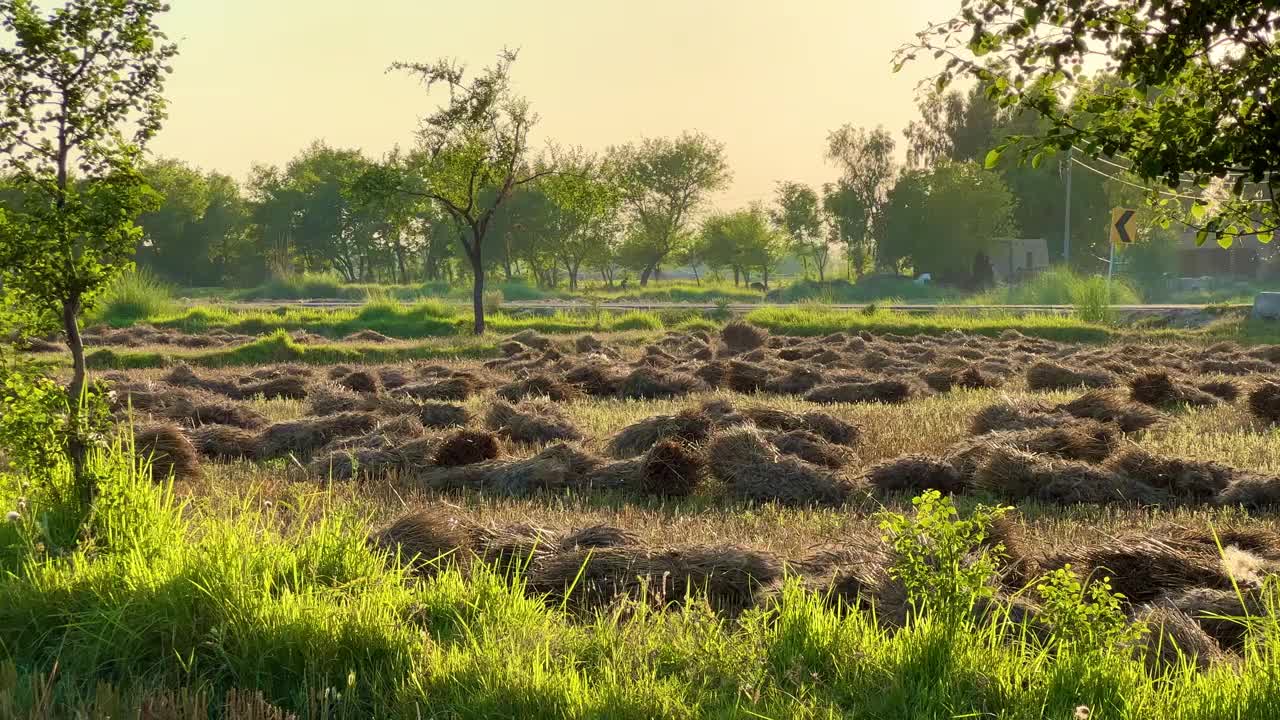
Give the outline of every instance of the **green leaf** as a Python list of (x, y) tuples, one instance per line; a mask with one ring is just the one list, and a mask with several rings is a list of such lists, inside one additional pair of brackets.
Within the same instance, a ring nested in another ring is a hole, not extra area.
[(989, 170), (996, 168), (1001, 158), (1003, 152), (1003, 148), (995, 148), (988, 152), (985, 158), (984, 167)]
[(1208, 238), (1209, 232), (1208, 228), (1202, 228), (1197, 231), (1195, 242), (1197, 247), (1200, 247), (1204, 245)]
[(1197, 221), (1201, 221), (1206, 213), (1207, 206), (1197, 201), (1190, 209), (1190, 214), (1193, 219)]
[(1273, 231), (1268, 230), (1266, 231), (1261, 231), (1256, 234), (1258, 241), (1264, 244), (1267, 244), (1271, 242), (1273, 238)]
[(1032, 169), (1038, 169), (1041, 165), (1043, 160), (1044, 152), (1038, 152), (1032, 157), (1031, 163)]
[(1217, 241), (1219, 246), (1224, 249), (1229, 249), (1233, 245), (1234, 237), (1226, 234), (1218, 236)]

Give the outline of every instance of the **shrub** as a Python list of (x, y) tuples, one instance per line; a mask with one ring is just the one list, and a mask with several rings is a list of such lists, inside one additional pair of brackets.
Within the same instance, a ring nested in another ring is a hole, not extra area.
[(96, 310), (89, 316), (93, 320), (103, 321), (115, 327), (124, 327), (174, 312), (176, 307), (171, 288), (144, 268), (120, 274), (106, 287), (96, 303)]
[(1049, 631), (1049, 641), (1062, 645), (1070, 645), (1088, 651), (1095, 651), (1133, 644), (1140, 639), (1145, 630), (1141, 625), (1128, 622), (1122, 602), (1125, 597), (1111, 591), (1110, 578), (1103, 576), (1083, 584), (1068, 564), (1044, 576), (1036, 587), (1042, 601), (1042, 621)]
[(485, 314), (493, 314), (500, 311), (505, 301), (505, 295), (501, 289), (491, 289), (484, 292), (482, 301)]

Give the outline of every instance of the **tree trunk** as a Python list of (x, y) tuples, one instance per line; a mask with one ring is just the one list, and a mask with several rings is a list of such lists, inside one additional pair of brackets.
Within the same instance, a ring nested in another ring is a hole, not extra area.
[(484, 285), (485, 281), (483, 265), (477, 239), (474, 253), (470, 254), (473, 271), (473, 306), (474, 318), (473, 335), (482, 335), (485, 331)]
[(63, 324), (73, 361), (73, 374), (68, 390), (68, 401), (70, 428), (67, 450), (74, 472), (82, 512), (87, 512), (98, 495), (95, 479), (86, 471), (88, 444), (81, 431), (82, 415), (85, 408), (84, 395), (87, 379), (87, 372), (83, 341), (78, 324), (80, 302), (77, 298), (63, 303)]
[(641, 274), (640, 281), (640, 286), (643, 287), (647, 286), (650, 277), (654, 270), (654, 266), (648, 266), (643, 269)]
[(734, 279), (734, 283), (735, 287), (738, 287), (740, 283), (740, 272), (738, 267), (734, 265), (733, 269)]
[(701, 286), (700, 276), (696, 265), (691, 265), (691, 268), (695, 275), (695, 280), (697, 285)]

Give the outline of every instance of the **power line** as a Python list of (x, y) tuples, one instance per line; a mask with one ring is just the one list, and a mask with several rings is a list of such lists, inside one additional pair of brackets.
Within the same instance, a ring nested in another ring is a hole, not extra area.
[[(1127, 167), (1104, 157), (1091, 155), (1083, 150), (1073, 145), (1072, 149), (1081, 152), (1095, 160), (1113, 167), (1125, 172), (1131, 172), (1134, 162), (1131, 158), (1127, 158), (1122, 155), (1117, 156), (1131, 163)], [(1197, 177), (1192, 173), (1182, 171), (1179, 175), (1181, 181), (1193, 184), (1197, 184)], [(1227, 171), (1226, 175), (1229, 177), (1247, 177), (1250, 173), (1231, 171)], [(1266, 186), (1270, 184), (1266, 182), (1256, 181), (1250, 181), (1247, 184)]]
[[(1205, 200), (1202, 196), (1189, 195), (1155, 188), (1132, 182), (1089, 165), (1073, 156), (1071, 158), (1072, 162), (1102, 177), (1124, 185), (1149, 192), (1154, 192), (1164, 196), (1195, 201)], [(1250, 199), (1245, 201), (1250, 203), (1266, 205), (1272, 204), (1272, 200), (1262, 199)], [(1122, 166), (1108, 162), (1110, 164), (1124, 170)]]

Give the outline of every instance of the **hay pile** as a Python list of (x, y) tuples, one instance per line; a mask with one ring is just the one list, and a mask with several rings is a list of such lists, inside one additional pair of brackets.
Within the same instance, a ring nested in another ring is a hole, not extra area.
[(801, 395), (827, 382), (826, 378), (820, 371), (805, 365), (798, 365), (790, 368), (783, 375), (769, 379), (762, 388), (767, 392), (776, 394), (795, 395)]
[(1247, 474), (1236, 478), (1230, 484), (1217, 498), (1218, 504), (1230, 507), (1240, 507), (1257, 510), (1280, 507), (1280, 477)]
[(563, 374), (564, 381), (580, 388), (582, 392), (594, 397), (607, 397), (617, 394), (619, 384), (625, 376), (625, 372), (612, 366), (607, 358), (602, 357), (600, 362), (585, 362), (569, 367)]
[(545, 400), (526, 400), (514, 405), (501, 400), (495, 400), (485, 415), (485, 425), (503, 437), (515, 442), (531, 444), (544, 444), (553, 442), (582, 439), (583, 435), (557, 405)]
[(259, 397), (269, 400), (276, 399), (305, 399), (308, 393), (307, 384), (304, 378), (296, 375), (286, 375), (257, 382), (248, 383), (238, 387), (234, 393), (229, 393), (230, 397), (237, 399), (248, 399)]
[(1053, 427), (1071, 420), (1071, 416), (1047, 403), (1037, 402), (1019, 402), (1008, 400), (985, 407), (979, 411), (971, 421), (970, 430), (972, 434), (977, 435), (1003, 431), (1017, 431)]
[(1042, 391), (1075, 389), (1080, 387), (1093, 388), (1103, 388), (1114, 387), (1119, 384), (1118, 378), (1111, 372), (1070, 367), (1050, 361), (1041, 361), (1032, 365), (1026, 372), (1026, 378), (1029, 389)]
[(1211, 501), (1243, 474), (1233, 468), (1219, 463), (1156, 456), (1138, 448), (1132, 448), (1108, 461), (1106, 466), (1118, 473), (1151, 486), (1161, 489), (1180, 499), (1196, 502)]
[(483, 384), (470, 375), (458, 375), (437, 380), (408, 383), (395, 388), (395, 394), (419, 400), (454, 401), (457, 402), (464, 401), (483, 388)]
[(172, 477), (176, 482), (198, 477), (201, 469), (196, 449), (180, 427), (173, 423), (156, 423), (136, 427), (133, 431), (133, 445), (136, 456), (148, 464), (153, 478), (157, 481), (163, 481)]
[(1122, 394), (1113, 390), (1093, 390), (1070, 402), (1060, 405), (1055, 408), (1078, 418), (1089, 419), (1116, 424), (1124, 433), (1132, 433), (1149, 428), (1162, 422), (1166, 419), (1164, 414), (1146, 406), (1128, 401)]
[(834, 469), (846, 467), (857, 460), (857, 456), (847, 447), (835, 444), (816, 434), (802, 429), (791, 430), (791, 431), (771, 434), (766, 437), (780, 453), (797, 457), (816, 466)]
[(725, 431), (713, 438), (708, 449), (711, 473), (725, 483), (731, 495), (755, 502), (777, 502), (782, 504), (800, 506), (839, 504), (849, 497), (855, 488), (847, 478), (794, 457), (782, 457), (756, 428), (748, 427), (736, 427)]
[(215, 460), (230, 461), (245, 459), (253, 460), (257, 458), (258, 442), (258, 435), (253, 431), (238, 427), (222, 425), (203, 425), (187, 431), (187, 436), (198, 454)]
[(1153, 371), (1136, 376), (1129, 381), (1130, 397), (1136, 402), (1155, 407), (1169, 407), (1181, 405), (1188, 405), (1194, 407), (1206, 407), (1219, 404), (1221, 400), (1216, 396), (1189, 384), (1177, 381), (1167, 371)]
[(501, 446), (499, 440), (493, 433), (480, 429), (463, 428), (448, 434), (439, 444), (432, 459), (437, 466), (452, 467), (467, 465), (495, 459), (501, 454)]
[(660, 415), (644, 419), (622, 429), (609, 442), (605, 451), (614, 458), (626, 458), (641, 455), (660, 441), (666, 439), (677, 439), (686, 443), (697, 444), (705, 442), (709, 437), (713, 428), (713, 420), (703, 409), (688, 409), (674, 415)]
[(727, 363), (726, 372), (722, 380), (723, 385), (736, 392), (747, 394), (757, 393), (766, 386), (770, 378), (770, 369), (764, 366), (740, 360), (732, 360)]
[(357, 445), (350, 447), (339, 447), (317, 457), (308, 468), (313, 477), (335, 480), (348, 480), (358, 478), (377, 478), (393, 475), (404, 476), (430, 464), (436, 449), (436, 440), (429, 438), (420, 438), (396, 444), (386, 442), (390, 438), (372, 439), (368, 445)]
[(425, 427), (434, 428), (464, 427), (470, 423), (471, 419), (470, 413), (464, 406), (445, 402), (428, 401), (417, 404), (414, 409), (420, 421)]
[(1262, 422), (1269, 424), (1280, 424), (1280, 382), (1267, 381), (1260, 384), (1248, 394), (1249, 409), (1252, 415)]
[(348, 373), (335, 381), (340, 386), (357, 393), (377, 393), (381, 386), (380, 378), (372, 372), (365, 370), (359, 370)]
[(992, 377), (976, 366), (968, 366), (960, 368), (939, 368), (922, 373), (921, 377), (930, 388), (938, 392), (948, 392), (954, 389), (978, 389), (999, 387), (1002, 383), (998, 378)]
[(433, 509), (415, 511), (404, 515), (370, 538), (372, 544), (400, 558), (421, 575), (430, 576), (452, 564), (466, 566), (472, 559), (475, 529), (471, 524), (460, 520), (452, 514)]
[(1119, 443), (1119, 429), (1112, 425), (1090, 420), (1071, 420), (1058, 425), (1024, 430), (996, 431), (961, 441), (947, 450), (944, 457), (966, 478), (971, 478), (985, 461), (993, 447), (1008, 447), (1035, 454), (1090, 463), (1100, 463), (1112, 455)]
[(1167, 604), (1150, 604), (1139, 609), (1135, 614), (1135, 621), (1142, 623), (1149, 631), (1139, 639), (1135, 652), (1144, 660), (1149, 673), (1155, 676), (1161, 676), (1188, 663), (1199, 670), (1204, 670), (1225, 657), (1221, 646), (1188, 614)]
[(555, 376), (547, 373), (537, 373), (499, 387), (496, 392), (498, 396), (510, 402), (515, 402), (532, 397), (543, 397), (556, 402), (566, 402), (580, 398), (583, 393), (579, 389)]
[(902, 493), (917, 495), (928, 490), (937, 490), (942, 493), (957, 494), (965, 491), (967, 487), (965, 480), (953, 465), (947, 461), (920, 455), (908, 455), (879, 463), (867, 471), (865, 475), (866, 482), (882, 494)]
[(344, 412), (336, 415), (320, 417), (310, 417), (273, 423), (264, 429), (258, 439), (257, 457), (263, 460), (291, 456), (305, 458), (337, 439), (355, 437), (372, 431), (378, 424), (378, 417), (372, 413), (358, 412)]
[(804, 395), (804, 399), (811, 402), (828, 404), (841, 403), (873, 403), (895, 404), (905, 402), (913, 396), (913, 387), (908, 383), (900, 380), (886, 379), (873, 381), (823, 385), (816, 388)]
[(346, 342), (381, 343), (393, 342), (394, 339), (374, 330), (369, 329), (365, 329), (349, 334), (342, 339)]
[(1113, 591), (1123, 595), (1126, 602), (1136, 605), (1153, 602), (1166, 593), (1196, 588), (1233, 590), (1232, 581), (1216, 549), (1143, 534), (1113, 538), (1096, 544), (1069, 548), (1045, 558), (1041, 563), (1045, 572), (1069, 565), (1081, 578), (1110, 577)]
[(974, 473), (974, 482), (977, 487), (1007, 501), (1031, 500), (1060, 504), (1157, 503), (1166, 500), (1165, 495), (1156, 489), (1107, 469), (1075, 461), (1051, 459), (1014, 448), (995, 445), (988, 450), (985, 460)]
[(736, 354), (748, 352), (764, 346), (770, 337), (768, 331), (740, 320), (735, 320), (726, 324), (719, 335), (725, 347), (732, 353)]
[(665, 439), (653, 446), (645, 455), (640, 469), (639, 488), (645, 494), (666, 497), (685, 497), (694, 493), (704, 478), (706, 467), (706, 458), (698, 449), (676, 439)]
[(650, 367), (638, 367), (617, 383), (617, 392), (620, 397), (638, 399), (658, 399), (682, 396), (695, 392), (709, 390), (708, 385), (697, 377), (682, 372), (668, 371)]
[(425, 467), (415, 474), (413, 479), (427, 488), (438, 490), (472, 489), (507, 496), (522, 496), (542, 491), (559, 492), (567, 488), (584, 487), (591, 476), (605, 464), (601, 459), (577, 447), (562, 443), (554, 443), (530, 458), (511, 461), (496, 460), (456, 467)]

